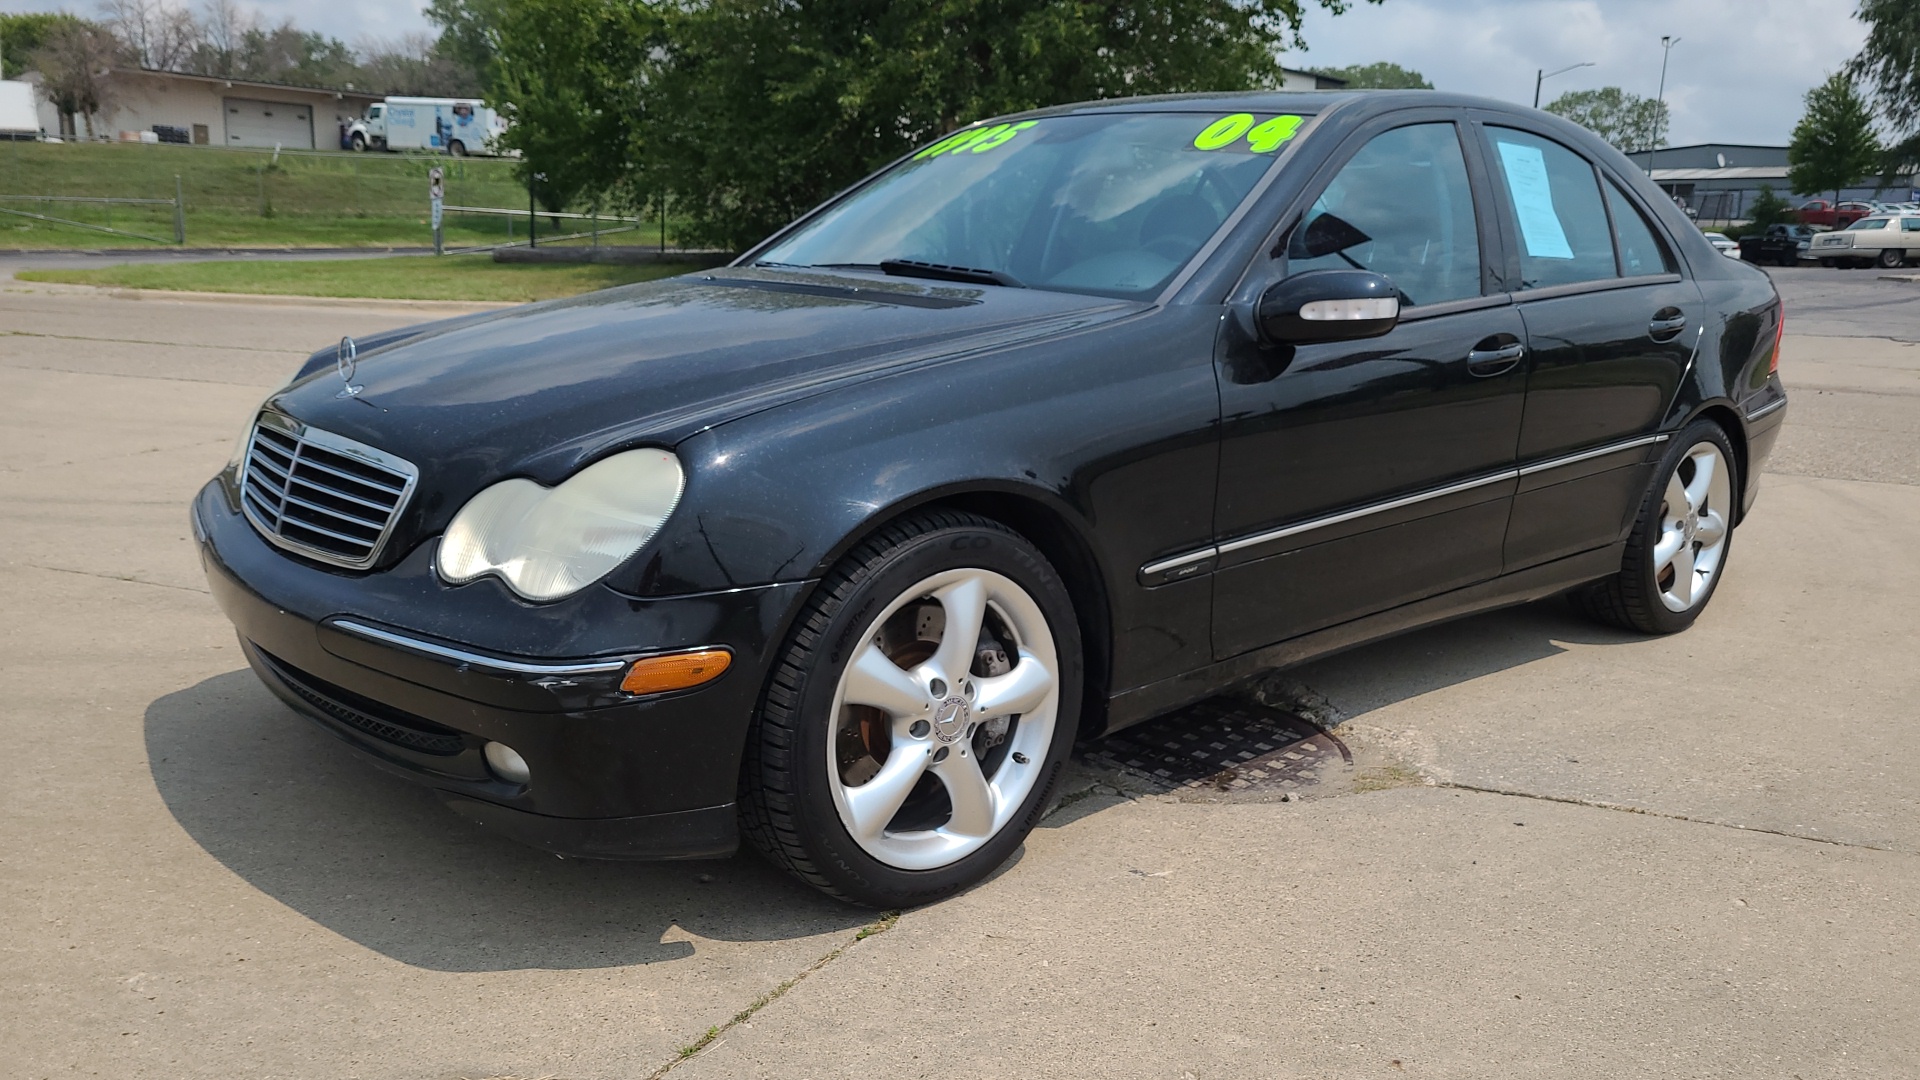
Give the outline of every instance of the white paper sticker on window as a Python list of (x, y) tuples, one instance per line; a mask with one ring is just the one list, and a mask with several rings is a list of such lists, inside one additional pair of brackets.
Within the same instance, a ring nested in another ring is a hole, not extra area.
[(1535, 147), (1501, 141), (1497, 143), (1527, 253), (1530, 257), (1571, 260), (1574, 256), (1553, 203), (1550, 182), (1542, 151)]

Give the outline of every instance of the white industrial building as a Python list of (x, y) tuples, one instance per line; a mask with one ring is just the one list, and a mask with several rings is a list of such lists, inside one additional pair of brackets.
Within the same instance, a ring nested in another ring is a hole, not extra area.
[[(347, 124), (362, 114), (368, 104), (382, 100), (382, 96), (348, 90), (296, 86), (145, 69), (115, 69), (109, 74), (113, 107), (93, 119), (93, 132), (97, 137), (118, 138), (123, 133), (163, 133), (169, 141), (232, 147), (282, 147), (288, 149), (338, 149)], [(35, 85), (40, 130), (51, 135), (61, 132), (60, 119), (53, 105), (38, 91), (39, 73), (29, 71), (19, 78)], [(83, 136), (87, 128), (81, 119), (76, 128)]]

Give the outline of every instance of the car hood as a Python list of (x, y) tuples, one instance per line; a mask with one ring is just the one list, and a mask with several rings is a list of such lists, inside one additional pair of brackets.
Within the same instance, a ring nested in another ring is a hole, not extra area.
[(293, 383), (267, 401), (268, 408), (406, 459), (420, 467), (419, 527), (441, 523), (480, 486), (520, 474), (550, 485), (606, 452), (632, 445), (671, 445), (702, 429), (854, 380), (1071, 330), (1141, 310), (1139, 303), (1035, 290), (925, 282), (872, 275), (727, 268), (428, 325), (411, 336), (378, 335), (356, 357), (348, 395), (329, 348), (316, 353)]

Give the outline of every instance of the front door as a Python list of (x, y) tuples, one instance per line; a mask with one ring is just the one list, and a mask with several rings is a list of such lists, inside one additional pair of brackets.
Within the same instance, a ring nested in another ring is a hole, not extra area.
[[(1220, 659), (1499, 574), (1513, 486), (1512, 471), (1525, 387), (1524, 325), (1509, 301), (1483, 274), (1482, 251), (1494, 247), (1482, 226), (1492, 216), (1475, 202), (1478, 161), (1451, 120), (1406, 124), (1360, 135), (1358, 150), (1323, 184), (1274, 265), (1255, 268), (1275, 280), (1306, 270), (1356, 266), (1388, 276), (1402, 292), (1403, 322), (1383, 338), (1275, 351), (1226, 334), (1221, 349), (1222, 442), (1216, 534), (1214, 653)], [(1336, 251), (1319, 250), (1304, 239), (1310, 234), (1356, 238)], [(1310, 229), (1321, 216), (1339, 219), (1331, 228)]]
[(1505, 569), (1514, 571), (1612, 543), (1628, 532), (1662, 445), (1658, 431), (1703, 334), (1704, 303), (1696, 284), (1678, 274), (1678, 263), (1653, 222), (1616, 181), (1574, 150), (1535, 133), (1491, 125), (1485, 129), (1496, 194), (1520, 286), (1513, 295), (1525, 325), (1532, 362), (1518, 452), (1519, 486), (1505, 549)]

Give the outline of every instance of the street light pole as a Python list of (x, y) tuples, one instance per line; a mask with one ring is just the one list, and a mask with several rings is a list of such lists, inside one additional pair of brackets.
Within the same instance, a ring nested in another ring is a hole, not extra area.
[(1533, 108), (1540, 108), (1541, 86), (1545, 78), (1550, 78), (1580, 68), (1595, 66), (1593, 62), (1582, 62), (1548, 73), (1544, 72), (1544, 69), (1536, 69), (1536, 84), (1533, 102)]
[(1677, 37), (1662, 36), (1661, 42), (1663, 49), (1663, 59), (1657, 99), (1659, 108), (1655, 120), (1655, 129), (1650, 149), (1647, 169), (1650, 180), (1661, 134), (1662, 122), (1665, 118), (1664, 99), (1664, 90), (1671, 48), (1683, 39)]

